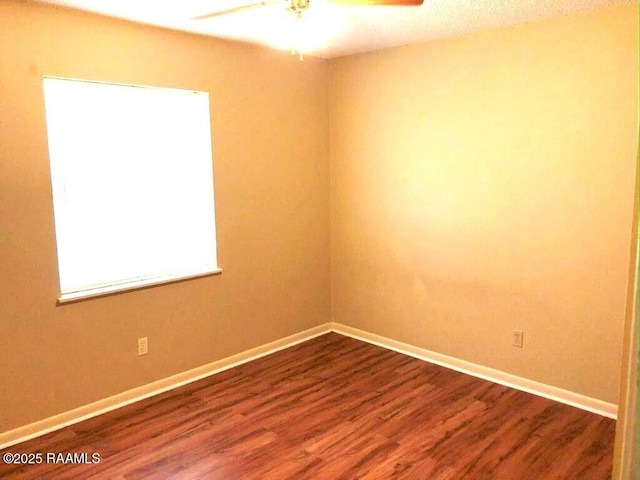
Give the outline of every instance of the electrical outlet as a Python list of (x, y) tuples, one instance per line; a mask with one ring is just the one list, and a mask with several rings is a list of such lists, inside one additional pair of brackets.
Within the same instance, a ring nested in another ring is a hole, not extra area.
[(523, 331), (519, 330), (513, 330), (512, 335), (512, 346), (522, 348), (523, 346)]
[(138, 338), (138, 354), (139, 356), (146, 355), (148, 352), (148, 337)]

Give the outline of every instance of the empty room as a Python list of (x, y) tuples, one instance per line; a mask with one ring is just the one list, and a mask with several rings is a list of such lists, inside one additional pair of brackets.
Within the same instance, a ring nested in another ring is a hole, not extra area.
[(0, 0), (0, 479), (364, 479), (627, 480), (637, 478), (638, 82), (638, 3), (632, 0), (385, 0), (377, 1), (319, 0), (138, 2)]

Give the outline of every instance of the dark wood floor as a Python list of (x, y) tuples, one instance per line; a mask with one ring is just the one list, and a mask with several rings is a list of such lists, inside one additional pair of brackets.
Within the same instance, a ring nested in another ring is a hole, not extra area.
[(0, 452), (36, 453), (59, 452), (100, 454), (99, 464), (47, 464), (20, 466), (5, 465), (0, 459), (0, 478), (5, 479), (297, 479), (466, 479), (519, 480), (574, 479), (585, 480), (610, 479), (615, 422), (581, 410), (475, 378), (336, 334), (328, 334), (278, 353), (27, 442)]

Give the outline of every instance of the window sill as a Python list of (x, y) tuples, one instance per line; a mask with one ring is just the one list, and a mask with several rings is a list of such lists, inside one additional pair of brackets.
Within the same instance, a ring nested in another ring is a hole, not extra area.
[(131, 282), (79, 291), (75, 292), (61, 293), (57, 301), (58, 305), (73, 303), (93, 298), (102, 297), (139, 289), (179, 282), (192, 279), (220, 274), (222, 273), (222, 268), (216, 268), (208, 270), (164, 276), (151, 279), (141, 280)]

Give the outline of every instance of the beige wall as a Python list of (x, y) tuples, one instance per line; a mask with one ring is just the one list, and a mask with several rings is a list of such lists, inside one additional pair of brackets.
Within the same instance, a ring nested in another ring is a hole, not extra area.
[[(0, 432), (20, 426), (283, 337), (330, 320), (329, 275), (329, 218), (328, 123), (326, 89), (327, 62), (308, 58), (301, 64), (283, 53), (137, 25), (64, 10), (8, 0), (0, 2), (0, 332)], [(222, 275), (56, 307), (58, 289), (53, 220), (42, 92), (42, 75), (51, 75), (195, 89), (210, 91), (218, 232), (218, 252)], [(149, 336), (150, 353), (143, 358), (136, 355), (136, 338)]]
[[(630, 3), (622, 7), (339, 59), (330, 63), (331, 233), (332, 319), (367, 331), (617, 404), (631, 230), (637, 136), (638, 75), (638, 6)], [(524, 349), (510, 346), (512, 328), (524, 330)]]

